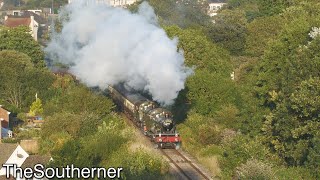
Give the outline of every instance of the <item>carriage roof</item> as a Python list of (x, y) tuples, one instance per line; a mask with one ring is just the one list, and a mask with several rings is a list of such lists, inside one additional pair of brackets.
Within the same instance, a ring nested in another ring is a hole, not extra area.
[(139, 94), (129, 94), (124, 96), (132, 103), (135, 104), (141, 103), (147, 101), (148, 101), (148, 99), (144, 97)]

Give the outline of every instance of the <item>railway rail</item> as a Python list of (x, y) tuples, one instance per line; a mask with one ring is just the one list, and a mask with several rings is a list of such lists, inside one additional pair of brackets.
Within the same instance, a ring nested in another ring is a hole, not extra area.
[[(166, 158), (168, 162), (174, 170), (174, 174), (178, 173), (181, 179), (186, 180), (184, 179), (193, 180), (211, 180), (212, 178), (201, 170), (201, 169), (194, 164), (194, 162), (180, 152), (182, 150), (170, 149), (159, 149), (159, 150)], [(143, 137), (146, 138), (146, 141), (149, 141), (149, 138), (143, 134), (143, 132), (139, 130), (139, 129), (135, 123), (133, 123), (133, 122), (129, 116), (123, 113), (121, 113), (124, 118), (129, 125), (138, 129)]]
[(160, 150), (164, 156), (168, 159), (170, 164), (173, 165), (182, 176), (182, 179), (194, 180), (198, 180), (202, 179), (207, 180), (211, 180), (212, 178), (207, 175), (203, 172), (190, 160), (183, 155), (180, 151), (181, 150), (171, 149), (160, 149)]

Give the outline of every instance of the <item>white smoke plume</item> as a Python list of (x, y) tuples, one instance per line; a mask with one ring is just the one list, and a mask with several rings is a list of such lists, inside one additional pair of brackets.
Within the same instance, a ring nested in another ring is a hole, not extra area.
[(65, 12), (68, 16), (68, 20), (64, 22), (62, 31), (54, 36), (46, 49), (47, 54), (54, 59), (59, 59), (60, 62), (71, 65), (70, 71), (78, 78), (89, 86), (98, 86), (102, 89), (106, 88), (107, 84), (114, 85), (120, 83), (124, 83), (134, 89), (146, 91), (150, 93), (153, 99), (164, 105), (168, 105), (172, 104), (177, 96), (179, 91), (183, 89), (185, 80), (193, 71), (184, 65), (184, 57), (182, 51), (177, 52), (177, 39), (172, 40), (168, 38), (164, 30), (159, 27), (157, 23), (157, 19), (152, 7), (145, 2), (140, 5), (138, 13), (134, 14), (124, 9), (111, 7), (107, 5), (86, 2), (79, 0), (66, 6)]

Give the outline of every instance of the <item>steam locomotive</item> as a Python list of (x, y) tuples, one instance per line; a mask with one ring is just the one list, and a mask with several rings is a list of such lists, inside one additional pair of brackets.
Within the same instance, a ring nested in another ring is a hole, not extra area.
[(151, 138), (151, 141), (155, 142), (159, 148), (169, 147), (180, 148), (181, 140), (179, 135), (176, 129), (175, 123), (171, 112), (161, 107), (155, 102), (148, 99), (140, 94), (135, 92), (129, 91), (122, 85), (115, 86), (108, 86), (109, 93), (111, 97), (115, 102), (128, 117), (143, 131), (145, 135)]

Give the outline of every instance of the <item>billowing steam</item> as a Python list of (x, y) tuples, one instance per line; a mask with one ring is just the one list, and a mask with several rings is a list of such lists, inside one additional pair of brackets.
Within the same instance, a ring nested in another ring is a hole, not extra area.
[(164, 30), (159, 27), (157, 23), (157, 19), (152, 8), (145, 2), (140, 5), (138, 13), (134, 14), (125, 9), (110, 7), (106, 5), (93, 3), (88, 3), (78, 0), (77, 3), (72, 3), (65, 8), (65, 11), (68, 16), (68, 21), (64, 22), (62, 32), (53, 36), (52, 40), (46, 49), (49, 56), (71, 66), (70, 71), (89, 86), (98, 86), (103, 89), (106, 88), (107, 84), (114, 85), (120, 83), (124, 83), (134, 89), (147, 91), (152, 95), (153, 99), (163, 104), (168, 105), (172, 104), (179, 91), (184, 88), (184, 83), (188, 75), (192, 73), (191, 69), (184, 66), (184, 57), (182, 52), (177, 52), (177, 39), (172, 40), (168, 38)]

